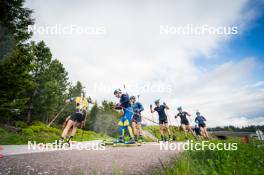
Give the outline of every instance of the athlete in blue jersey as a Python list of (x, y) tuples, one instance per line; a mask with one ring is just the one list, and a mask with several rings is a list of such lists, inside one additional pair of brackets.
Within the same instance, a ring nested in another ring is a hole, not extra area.
[(135, 136), (135, 140), (137, 141), (139, 137), (139, 142), (142, 142), (143, 139), (142, 134), (143, 136), (141, 124), (142, 119), (141, 117), (141, 113), (144, 109), (143, 106), (140, 102), (136, 102), (136, 100), (135, 96), (131, 96), (130, 99), (131, 104), (133, 109), (134, 114), (133, 115), (132, 122), (132, 126), (133, 132)]
[(196, 116), (195, 121), (198, 125), (200, 129), (201, 133), (201, 135), (205, 138), (209, 138), (209, 137), (206, 126), (205, 121), (207, 120), (199, 113), (201, 112), (196, 112)]
[(124, 142), (124, 131), (126, 130), (130, 138), (130, 141), (125, 143), (131, 144), (136, 142), (133, 134), (132, 129), (130, 125), (132, 118), (132, 117), (134, 113), (130, 103), (129, 95), (125, 93), (121, 93), (123, 92), (119, 89), (116, 89), (114, 92), (115, 97), (121, 100), (120, 101), (118, 104), (117, 103), (115, 109), (122, 110), (123, 110), (124, 114), (121, 118), (118, 124), (119, 128), (119, 132), (120, 136), (118, 141), (120, 142)]

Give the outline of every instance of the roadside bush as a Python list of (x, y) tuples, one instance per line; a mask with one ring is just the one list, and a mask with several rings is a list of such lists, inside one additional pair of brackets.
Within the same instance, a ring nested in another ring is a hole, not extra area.
[(16, 121), (15, 124), (16, 127), (25, 128), (28, 126), (25, 122), (21, 121)]
[(34, 131), (30, 128), (24, 128), (26, 129), (22, 129), (22, 133), (25, 135), (31, 136), (34, 135)]

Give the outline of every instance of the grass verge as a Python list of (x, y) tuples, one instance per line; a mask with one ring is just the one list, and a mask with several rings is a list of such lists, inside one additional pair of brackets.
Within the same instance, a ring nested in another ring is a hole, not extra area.
[[(38, 143), (49, 143), (54, 142), (54, 141), (59, 139), (62, 131), (61, 129), (52, 127), (49, 127), (43, 123), (39, 122), (36, 122), (29, 126), (28, 126), (24, 124), (19, 124), (20, 127), (22, 127), (22, 132), (18, 133), (13, 133), (6, 130), (2, 128), (0, 128), (0, 143), (1, 145), (20, 144), (27, 144), (29, 140), (30, 141), (35, 141)], [(107, 136), (108, 135), (96, 133), (92, 131), (86, 131), (86, 129), (83, 133), (83, 141), (97, 140), (98, 139), (102, 140), (111, 139), (111, 137)], [(76, 135), (73, 140), (77, 141), (81, 141), (82, 137), (82, 130), (78, 129)]]

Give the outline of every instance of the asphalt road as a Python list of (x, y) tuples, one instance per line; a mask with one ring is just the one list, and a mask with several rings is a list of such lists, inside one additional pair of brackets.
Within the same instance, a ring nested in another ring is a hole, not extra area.
[(0, 160), (0, 174), (40, 174), (56, 174), (60, 175), (75, 174), (115, 174), (124, 172), (124, 174), (151, 174), (154, 168), (161, 168), (161, 164), (164, 164), (181, 152), (181, 150), (160, 150), (160, 145), (157, 143), (149, 143), (141, 146), (125, 147), (116, 147), (108, 146), (103, 150), (75, 150), (61, 151), (31, 152), (24, 152), (20, 150), (17, 155), (13, 150), (13, 154), (7, 154), (2, 158)]

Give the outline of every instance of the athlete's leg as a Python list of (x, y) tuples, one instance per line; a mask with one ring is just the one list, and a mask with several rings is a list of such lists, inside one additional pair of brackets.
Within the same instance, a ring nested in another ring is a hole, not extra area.
[(133, 133), (135, 136), (136, 138), (138, 135), (137, 125), (135, 121), (132, 121), (132, 125)]
[(186, 125), (185, 124), (181, 124), (181, 129), (183, 130), (185, 137), (186, 138), (187, 138), (187, 134)]
[(163, 123), (161, 123), (160, 126), (160, 130), (161, 140), (165, 139), (164, 138), (163, 127)]
[(128, 119), (126, 119), (124, 123), (124, 128), (128, 134), (130, 138), (133, 138), (134, 137), (133, 132)]
[(137, 124), (137, 127), (138, 133), (137, 133), (139, 137), (139, 139), (142, 143), (143, 139), (143, 134), (141, 124), (139, 121)]
[(137, 125), (138, 135), (142, 136), (143, 135), (141, 123), (137, 123)]
[(130, 111), (134, 110), (130, 107), (130, 108), (125, 109), (124, 118), (124, 128), (127, 132), (131, 139), (132, 137), (134, 140), (134, 137), (132, 129), (130, 125), (132, 118), (133, 114), (134, 113)]
[(206, 126), (202, 129), (204, 129), (204, 133), (206, 138), (209, 139), (209, 136), (207, 131), (207, 127)]
[(118, 124), (119, 130), (119, 134), (120, 136), (124, 136), (124, 124), (123, 119), (124, 121), (123, 117), (122, 117), (119, 122)]
[(171, 137), (171, 132), (169, 128), (168, 123), (164, 123), (164, 127), (167, 131), (169, 136), (169, 140)]
[(75, 135), (77, 131), (77, 123), (76, 121), (73, 125), (71, 132), (71, 136), (70, 134), (71, 137), (75, 136)]
[(196, 136), (192, 129), (190, 125), (187, 125), (187, 130), (189, 130), (196, 139)]
[(67, 124), (62, 133), (61, 137), (64, 139), (65, 139), (70, 129), (74, 124), (75, 122), (71, 120), (70, 119), (67, 123)]

